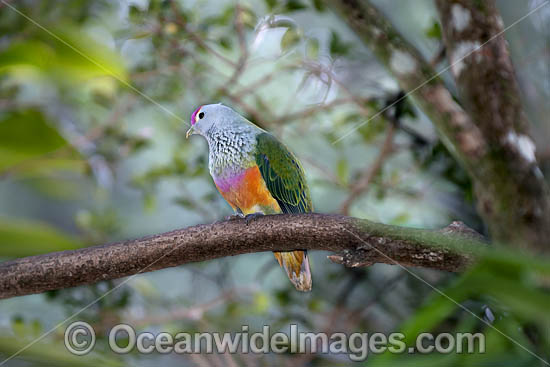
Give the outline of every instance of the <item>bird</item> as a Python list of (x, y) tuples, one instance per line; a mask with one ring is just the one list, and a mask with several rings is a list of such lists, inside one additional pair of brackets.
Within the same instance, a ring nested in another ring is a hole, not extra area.
[[(308, 213), (314, 211), (303, 167), (294, 154), (273, 135), (257, 126), (229, 107), (220, 103), (199, 106), (191, 115), (190, 127), (186, 134), (186, 138), (195, 134), (201, 135), (206, 139), (209, 149), (209, 170), (215, 185), (223, 198), (227, 201), (234, 211), (234, 216), (243, 217), (252, 221), (260, 215), (286, 213)], [(312, 289), (312, 278), (307, 250), (293, 250), (295, 251), (274, 252), (275, 257), (297, 290), (306, 292)]]

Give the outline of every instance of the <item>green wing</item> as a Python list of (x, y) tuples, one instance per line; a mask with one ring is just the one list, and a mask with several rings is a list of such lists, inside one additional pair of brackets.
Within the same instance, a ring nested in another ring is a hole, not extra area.
[(297, 213), (310, 212), (313, 210), (309, 191), (303, 170), (299, 162), (287, 148), (269, 133), (262, 133), (257, 136), (257, 150), (255, 158), (262, 177), (265, 182), (268, 189), (273, 197), (278, 203), (283, 213)]

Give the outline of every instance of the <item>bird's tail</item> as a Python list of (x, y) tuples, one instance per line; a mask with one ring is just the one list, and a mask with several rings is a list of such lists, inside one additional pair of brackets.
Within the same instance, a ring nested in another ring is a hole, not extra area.
[(295, 250), (297, 251), (283, 252), (273, 252), (280, 265), (286, 272), (291, 282), (293, 283), (297, 290), (306, 292), (311, 290), (312, 286), (312, 281), (309, 260), (307, 255), (307, 251)]

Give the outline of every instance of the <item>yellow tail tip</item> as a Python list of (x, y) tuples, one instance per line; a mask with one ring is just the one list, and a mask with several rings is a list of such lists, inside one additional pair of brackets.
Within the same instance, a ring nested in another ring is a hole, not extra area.
[(274, 254), (280, 265), (285, 271), (289, 279), (298, 291), (307, 292), (312, 290), (312, 280), (308, 256), (307, 255), (307, 251), (295, 250), (297, 251), (283, 252), (275, 252)]

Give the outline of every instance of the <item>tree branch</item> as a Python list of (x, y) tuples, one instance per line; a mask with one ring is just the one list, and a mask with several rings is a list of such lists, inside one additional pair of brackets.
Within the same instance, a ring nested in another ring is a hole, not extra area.
[(473, 257), (463, 250), (465, 246), (485, 244), (461, 223), (454, 223), (440, 231), (425, 230), (387, 225), (345, 216), (318, 214), (283, 214), (260, 217), (247, 225), (245, 221), (238, 219), (210, 224), (194, 226), (157, 235), (116, 243), (23, 258), (0, 264), (0, 299), (93, 283), (103, 280), (114, 279), (189, 263), (253, 252), (291, 250), (298, 248), (333, 251), (342, 253), (329, 259), (348, 266), (362, 266), (376, 263), (399, 264), (407, 266), (418, 266), (449, 271), (459, 271), (472, 262)]
[(550, 199), (542, 173), (537, 164), (534, 143), (528, 134), (528, 122), (522, 106), (519, 89), (503, 32), (504, 26), (494, 0), (479, 1), (471, 0), (436, 0), (451, 69), (459, 89), (460, 99), (487, 141), (487, 148), (476, 171), (476, 190), (480, 211), (490, 226), (495, 241), (513, 243), (517, 246), (549, 251), (548, 240), (550, 236)]
[[(453, 64), (452, 71), (459, 76), (456, 83), (461, 87), (467, 111), (457, 103), (431, 64), (423, 58), (419, 51), (398, 32), (382, 13), (367, 0), (326, 0), (342, 17), (361, 39), (373, 50), (380, 62), (390, 70), (401, 86), (427, 115), (438, 130), (444, 144), (469, 173), (475, 188), (479, 211), (486, 222), (495, 241), (538, 251), (550, 251), (548, 240), (550, 236), (550, 201), (542, 174), (534, 158), (534, 145), (526, 133), (526, 123), (505, 41), (502, 36), (492, 39), (502, 31), (502, 22), (493, 0), (487, 1), (463, 0), (438, 0), (447, 52)], [(462, 8), (459, 17), (463, 23), (470, 16), (469, 27), (474, 29), (470, 32), (456, 32), (456, 24), (452, 24), (452, 9), (458, 2)], [(466, 42), (460, 42), (461, 37), (465, 37)], [(491, 40), (481, 48), (476, 48)]]

